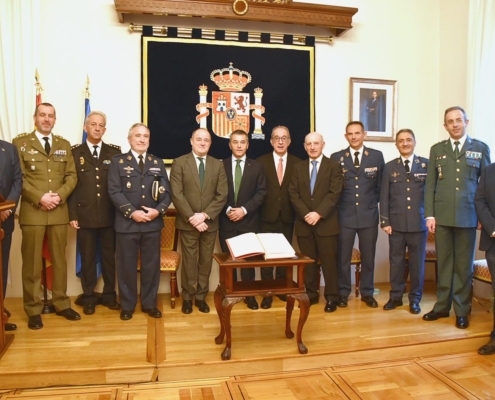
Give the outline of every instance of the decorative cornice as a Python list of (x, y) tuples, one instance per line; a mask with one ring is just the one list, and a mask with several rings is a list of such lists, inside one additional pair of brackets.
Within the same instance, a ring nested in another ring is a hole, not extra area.
[(125, 14), (143, 14), (213, 18), (285, 23), (323, 27), (328, 28), (336, 36), (340, 36), (352, 27), (352, 17), (359, 10), (355, 8), (293, 2), (272, 2), (246, 1), (246, 11), (241, 15), (235, 14), (233, 6), (235, 0), (114, 0), (119, 21), (123, 23)]

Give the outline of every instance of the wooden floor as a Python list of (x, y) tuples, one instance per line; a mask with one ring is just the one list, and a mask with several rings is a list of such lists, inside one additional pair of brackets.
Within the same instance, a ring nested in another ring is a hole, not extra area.
[[(224, 347), (213, 342), (220, 328), (216, 313), (202, 314), (195, 309), (188, 317), (180, 312), (180, 300), (177, 310), (171, 310), (168, 296), (161, 297), (164, 318), (155, 320), (137, 311), (131, 321), (120, 321), (119, 313), (99, 306), (94, 316), (83, 316), (82, 321), (70, 322), (54, 315), (43, 316), (44, 328), (38, 331), (28, 330), (20, 299), (7, 299), (6, 306), (13, 314), (11, 321), (18, 325), (14, 341), (0, 361), (0, 399), (200, 399), (431, 399), (495, 399), (495, 356), (481, 357), (475, 350), (486, 342), (492, 327), (492, 314), (486, 312), (487, 302), (474, 303), (469, 329), (463, 330), (456, 329), (454, 316), (433, 322), (424, 322), (421, 315), (409, 314), (406, 300), (403, 307), (387, 312), (380, 309), (388, 299), (388, 288), (380, 285), (382, 292), (376, 297), (381, 307), (372, 310), (359, 300), (351, 296), (348, 307), (329, 314), (323, 312), (323, 299), (318, 306), (313, 306), (303, 332), (303, 340), (310, 351), (305, 355), (298, 354), (295, 339), (284, 338), (285, 303), (275, 298), (273, 309), (253, 311), (241, 303), (232, 310), (232, 360), (223, 362), (219, 356)], [(435, 299), (433, 286), (430, 282), (421, 305), (424, 312), (431, 310)], [(299, 313), (296, 308), (293, 317), (293, 330)], [(207, 301), (213, 305), (211, 295)]]

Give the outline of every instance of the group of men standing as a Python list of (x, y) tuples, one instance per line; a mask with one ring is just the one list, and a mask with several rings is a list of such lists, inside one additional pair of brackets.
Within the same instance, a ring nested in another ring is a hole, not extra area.
[[(254, 160), (248, 158), (249, 135), (240, 129), (232, 132), (228, 142), (233, 155), (221, 161), (207, 155), (211, 145), (211, 134), (204, 128), (195, 130), (190, 140), (192, 152), (174, 160), (169, 182), (163, 161), (148, 153), (150, 131), (144, 124), (134, 124), (127, 135), (131, 150), (121, 155), (119, 147), (103, 143), (102, 137), (106, 129), (106, 115), (97, 111), (89, 114), (85, 122), (88, 142), (72, 147), (64, 138), (51, 134), (56, 118), (54, 106), (44, 102), (36, 108), (34, 119), (36, 131), (15, 137), (12, 145), (0, 141), (2, 173), (1, 194), (17, 203), (22, 190), (20, 217), (23, 265), (22, 269), (24, 306), (30, 329), (42, 329), (40, 291), (42, 246), (47, 235), (54, 273), (52, 295), (57, 314), (69, 320), (81, 319), (66, 294), (67, 272), (65, 257), (68, 224), (76, 229), (82, 262), (81, 280), (83, 292), (76, 301), (87, 315), (93, 314), (98, 303), (121, 312), (121, 320), (130, 320), (137, 304), (137, 264), (141, 265), (141, 310), (154, 318), (162, 317), (156, 303), (159, 280), (160, 232), (163, 226), (163, 216), (172, 200), (178, 213), (176, 226), (179, 230), (182, 250), (181, 279), (184, 314), (191, 314), (193, 303), (203, 314), (211, 311), (206, 301), (217, 230), (222, 251), (228, 252), (226, 239), (248, 232), (282, 233), (291, 242), (294, 229), (301, 252), (315, 260), (305, 268), (305, 286), (311, 304), (318, 304), (320, 267), (325, 280), (325, 312), (334, 312), (339, 307), (347, 307), (351, 287), (350, 266), (356, 234), (361, 255), (360, 299), (369, 307), (379, 307), (374, 297), (374, 264), (379, 223), (389, 238), (391, 292), (384, 310), (392, 310), (403, 305), (405, 256), (408, 249), (411, 290), (408, 295), (410, 312), (418, 315), (423, 290), (425, 245), (428, 232), (435, 233), (438, 266), (437, 301), (433, 309), (422, 317), (426, 322), (448, 317), (453, 302), (458, 329), (469, 327), (470, 291), (478, 219), (483, 227), (480, 248), (486, 251), (490, 271), (495, 275), (495, 202), (488, 145), (466, 135), (468, 120), (462, 107), (451, 107), (445, 111), (444, 126), (450, 137), (432, 147), (429, 160), (414, 154), (416, 142), (412, 129), (401, 129), (396, 136), (396, 145), (401, 156), (385, 164), (382, 152), (363, 146), (367, 134), (361, 121), (348, 122), (345, 134), (349, 147), (328, 157), (323, 155), (325, 143), (321, 134), (314, 132), (306, 135), (304, 145), (309, 160), (303, 161), (287, 153), (291, 140), (289, 128), (276, 126), (271, 135), (272, 152)], [(7, 235), (3, 244), (4, 294), (14, 212), (7, 211), (0, 214)], [(285, 268), (261, 268), (261, 279), (285, 279)], [(104, 287), (100, 297), (94, 292), (97, 280), (96, 257), (101, 258)], [(490, 342), (479, 350), (481, 354), (495, 354), (495, 324)], [(241, 280), (255, 280), (255, 269), (241, 269)], [(244, 300), (250, 309), (259, 309), (254, 296)], [(264, 297), (260, 305), (265, 309), (272, 307), (272, 297)], [(118, 279), (121, 306), (116, 302), (115, 271)], [(7, 324), (5, 329), (14, 330), (16, 325)]]

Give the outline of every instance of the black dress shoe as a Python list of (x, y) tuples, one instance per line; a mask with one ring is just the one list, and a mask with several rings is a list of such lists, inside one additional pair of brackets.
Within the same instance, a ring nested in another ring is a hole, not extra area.
[(102, 305), (112, 310), (120, 310), (120, 304), (114, 300), (106, 302), (103, 303), (102, 301)]
[(495, 340), (493, 339), (492, 338), (489, 342), (478, 349), (478, 353), (481, 355), (490, 355), (495, 354)]
[(261, 303), (260, 307), (263, 309), (270, 309), (272, 305), (272, 297), (264, 297)]
[(383, 309), (386, 310), (391, 310), (395, 309), (395, 308), (403, 305), (403, 302), (398, 300), (389, 299), (387, 303), (384, 305)]
[(162, 313), (161, 312), (158, 308), (154, 307), (150, 308), (142, 308), (142, 312), (143, 312), (149, 315), (150, 317), (155, 318), (160, 318), (162, 317)]
[(277, 296), (281, 301), (286, 302), (287, 300), (287, 295), (285, 294), (280, 294), (282, 295), (277, 295)]
[(193, 310), (192, 307), (192, 300), (183, 300), (182, 309), (181, 308), (182, 313), (187, 314), (191, 314)]
[(421, 311), (421, 309), (418, 302), (410, 302), (409, 305), (410, 313), (415, 314), (419, 314)]
[(449, 316), (449, 312), (436, 312), (433, 310), (427, 313), (423, 316), (423, 320), (428, 321), (434, 321), (439, 319), (440, 318), (448, 318)]
[(378, 306), (378, 304), (371, 294), (367, 296), (363, 296), (361, 297), (361, 301), (365, 302), (367, 306), (373, 308), (377, 308)]
[(12, 323), (5, 323), (4, 326), (5, 331), (15, 331), (17, 329), (17, 325)]
[(209, 313), (210, 311), (210, 309), (208, 305), (205, 300), (195, 300), (195, 305), (201, 313)]
[(248, 308), (253, 310), (257, 310), (259, 308), (258, 305), (258, 304), (254, 296), (247, 296), (244, 301), (247, 305)]
[(457, 316), (456, 319), (456, 327), (460, 329), (465, 329), (469, 327), (469, 322), (468, 317), (461, 316)]
[(95, 312), (95, 304), (89, 304), (89, 303), (85, 305), (83, 309), (83, 313), (86, 315), (93, 315)]
[(4, 307), (4, 312), (7, 316), (8, 317), (9, 317), (10, 319), (11, 315), (10, 311), (5, 308)]
[(347, 307), (348, 305), (348, 297), (343, 295), (340, 295), (337, 302), (337, 306), (340, 307)]
[(329, 313), (336, 311), (337, 307), (337, 302), (335, 301), (327, 301), (324, 310), (324, 312)]
[(37, 330), (42, 328), (43, 326), (42, 320), (40, 315), (33, 315), (28, 318), (28, 328), (33, 330)]
[(68, 308), (66, 309), (61, 311), (57, 311), (56, 314), (56, 315), (61, 316), (67, 319), (68, 320), (74, 321), (76, 320), (80, 320), (81, 318), (80, 314), (70, 308)]
[(132, 319), (133, 314), (134, 310), (122, 310), (120, 314), (120, 319), (123, 320), (128, 320)]

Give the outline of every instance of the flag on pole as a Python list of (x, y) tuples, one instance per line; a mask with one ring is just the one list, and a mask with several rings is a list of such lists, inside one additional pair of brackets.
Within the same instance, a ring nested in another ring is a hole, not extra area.
[[(87, 117), (91, 111), (90, 102), (89, 83), (89, 77), (87, 77), (86, 87), (85, 94), (85, 112), (84, 123)], [(82, 263), (81, 256), (79, 248), (79, 243), (77, 240), (76, 245), (76, 276), (81, 279)], [(101, 274), (101, 258), (100, 243), (98, 239), (97, 244), (96, 260), (97, 272), (97, 280)], [(86, 142), (87, 138), (87, 134), (83, 126), (82, 139), (82, 145)]]
[[(42, 258), (45, 259), (46, 273), (46, 281), (47, 279), (46, 285), (47, 289), (52, 290), (53, 274), (53, 269), (51, 263), (51, 258), (49, 250), (48, 242), (48, 238), (45, 232), (43, 243), (42, 254)], [(39, 81), (39, 74), (37, 68), (35, 73), (36, 99), (36, 107), (42, 103), (42, 99), (41, 92), (43, 90)], [(41, 284), (45, 285), (43, 274), (42, 273)]]

